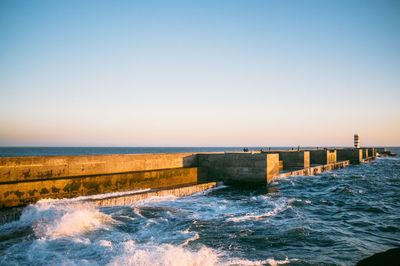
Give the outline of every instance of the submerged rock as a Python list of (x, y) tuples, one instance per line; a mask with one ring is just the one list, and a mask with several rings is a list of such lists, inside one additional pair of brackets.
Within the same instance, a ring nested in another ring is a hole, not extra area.
[(358, 266), (375, 265), (396, 266), (400, 265), (400, 248), (394, 248), (386, 251), (385, 252), (377, 253), (373, 255), (358, 262), (357, 265)]

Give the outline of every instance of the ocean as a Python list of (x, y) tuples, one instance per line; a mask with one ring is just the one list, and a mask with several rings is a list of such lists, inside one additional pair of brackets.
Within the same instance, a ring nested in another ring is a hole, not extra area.
[[(400, 157), (385, 157), (366, 164), (354, 165), (338, 170), (308, 177), (295, 176), (274, 181), (267, 186), (258, 188), (246, 188), (222, 186), (187, 197), (164, 197), (148, 199), (126, 206), (96, 207), (79, 202), (75, 199), (51, 200), (42, 200), (25, 208), (19, 220), (0, 226), (0, 265), (280, 265), (353, 265), (364, 257), (395, 247), (400, 247)], [(56, 148), (50, 152), (23, 150), (24, 154), (13, 151), (3, 151), (10, 148), (0, 148), (1, 156), (62, 155), (79, 153), (77, 149), (96, 149), (91, 154), (96, 154), (104, 149), (125, 149), (121, 148), (72, 148), (64, 153)], [(147, 149), (143, 148), (127, 148), (126, 153), (144, 153), (143, 151), (132, 152), (132, 149)], [(163, 152), (174, 148), (150, 148)], [(390, 148), (393, 152), (400, 153), (400, 148)], [(172, 152), (183, 152), (182, 147)]]

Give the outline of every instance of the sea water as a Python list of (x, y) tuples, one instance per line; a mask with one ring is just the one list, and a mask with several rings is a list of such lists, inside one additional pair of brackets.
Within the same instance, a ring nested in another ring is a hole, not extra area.
[(156, 197), (124, 206), (96, 207), (75, 199), (53, 200), (42, 200), (25, 208), (19, 220), (0, 226), (0, 265), (277, 265), (281, 264), (296, 265), (353, 265), (362, 258), (400, 245), (400, 158), (385, 157), (366, 164), (352, 165), (343, 169), (307, 177), (296, 176), (272, 182), (269, 186), (254, 189), (223, 186), (186, 197)]

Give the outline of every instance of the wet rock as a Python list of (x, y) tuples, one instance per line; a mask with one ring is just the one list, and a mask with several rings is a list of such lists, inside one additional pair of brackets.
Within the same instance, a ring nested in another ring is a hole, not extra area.
[(369, 257), (362, 260), (357, 263), (357, 266), (377, 265), (394, 266), (399, 266), (400, 264), (400, 248), (395, 248), (384, 251), (386, 252), (377, 253)]

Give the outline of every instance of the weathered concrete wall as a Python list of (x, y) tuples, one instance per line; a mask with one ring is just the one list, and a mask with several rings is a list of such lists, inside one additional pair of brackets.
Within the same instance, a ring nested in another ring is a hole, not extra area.
[(376, 152), (382, 154), (386, 152), (386, 148), (375, 148)]
[(337, 160), (337, 154), (336, 150), (309, 150), (310, 154), (310, 161), (311, 165), (316, 165), (314, 164), (321, 165), (335, 163)]
[(111, 206), (126, 205), (151, 197), (159, 197), (172, 195), (174, 196), (181, 197), (191, 195), (195, 193), (209, 189), (217, 186), (217, 182), (209, 182), (211, 183), (198, 184), (164, 189), (160, 189), (152, 190), (147, 192), (131, 194), (132, 195), (126, 195), (107, 198), (90, 200), (90, 203), (100, 206)]
[(5, 183), (0, 184), (0, 208), (19, 206), (29, 204), (45, 198), (67, 198), (86, 195), (90, 195), (121, 191), (125, 191), (148, 188), (159, 188), (198, 183), (199, 168), (194, 167), (192, 168), (180, 168), (149, 171), (144, 171), (116, 174), (110, 174), (70, 178), (52, 179), (36, 181)]
[(172, 153), (168, 154), (131, 154), (72, 156), (47, 156), (25, 157), (4, 157), (0, 158), (0, 182), (35, 180), (39, 180), (66, 177), (72, 177), (103, 174), (164, 169), (188, 167), (196, 166), (196, 155), (193, 153)]
[(347, 159), (346, 161), (337, 162), (308, 168), (300, 170), (281, 173), (279, 177), (282, 178), (292, 176), (307, 176), (314, 175), (327, 171), (329, 171), (342, 168), (346, 166), (350, 163)]
[[(214, 182), (209, 183), (179, 186), (156, 189), (147, 190), (142, 192), (138, 191), (133, 192), (128, 194), (118, 195), (102, 195), (102, 197), (98, 197), (94, 198), (77, 200), (74, 203), (79, 204), (85, 203), (100, 206), (111, 206), (126, 205), (131, 204), (140, 200), (152, 197), (158, 197), (167, 196), (171, 195), (179, 197), (186, 196), (212, 188), (218, 186), (218, 184)], [(0, 226), (6, 223), (10, 223), (19, 219), (24, 209), (23, 207), (18, 207), (14, 208), (0, 209)]]
[(361, 149), (357, 149), (353, 148), (355, 149), (338, 149), (336, 150), (337, 154), (337, 162), (349, 160), (351, 162), (349, 163), (355, 164), (359, 163), (363, 161), (363, 150)]
[[(64, 198), (146, 188), (161, 188), (222, 180), (228, 184), (265, 184), (279, 175), (279, 171), (282, 161), (284, 170), (292, 170), (301, 169), (306, 172), (310, 165), (310, 151), (270, 151), (263, 153), (245, 153), (241, 152), (223, 153), (205, 153), (149, 154), (115, 155), (71, 156), (30, 157), (6, 157), (0, 158), (0, 208), (24, 205), (35, 202), (44, 198)], [(336, 153), (337, 161), (343, 161), (350, 160), (351, 164), (363, 161), (363, 149), (338, 149)], [(327, 161), (333, 161), (333, 153), (326, 153)], [(364, 149), (367, 156), (368, 151)], [(373, 149), (370, 153), (374, 153)]]
[(371, 152), (373, 157), (376, 157), (376, 152), (375, 148), (371, 148)]
[(283, 170), (290, 170), (301, 169), (310, 167), (310, 155), (309, 151), (266, 151), (262, 153), (266, 153), (269, 154), (274, 153), (278, 153), (279, 155), (279, 160), (283, 160)]
[(363, 159), (367, 159), (369, 157), (368, 150), (367, 148), (362, 148), (362, 157)]
[(215, 181), (222, 180), (227, 184), (235, 184), (239, 183), (254, 184), (265, 184), (274, 177), (279, 175), (279, 154), (274, 154), (258, 153), (254, 154), (248, 153), (221, 153), (219, 154), (198, 154), (198, 166), (205, 169), (206, 173), (205, 173), (210, 179)]
[(367, 148), (368, 152), (368, 157), (376, 157), (375, 148)]

